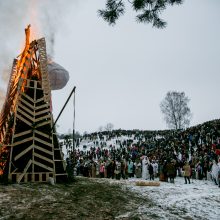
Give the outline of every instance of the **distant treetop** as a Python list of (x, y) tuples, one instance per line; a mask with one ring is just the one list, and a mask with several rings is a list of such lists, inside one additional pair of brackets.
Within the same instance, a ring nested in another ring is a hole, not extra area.
[[(183, 3), (183, 0), (127, 0), (131, 5), (132, 9), (138, 13), (136, 17), (137, 22), (142, 23), (151, 23), (153, 27), (160, 28), (165, 28), (167, 24), (167, 22), (161, 19), (160, 15), (164, 9), (165, 10), (168, 6), (178, 5)], [(100, 16), (111, 25), (114, 25), (119, 17), (125, 13), (125, 0), (106, 0), (106, 8), (101, 10), (98, 10), (98, 15)]]

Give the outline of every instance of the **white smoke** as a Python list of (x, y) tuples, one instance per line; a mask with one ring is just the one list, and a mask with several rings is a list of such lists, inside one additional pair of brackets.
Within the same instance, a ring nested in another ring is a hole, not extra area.
[(0, 1), (0, 68), (0, 107), (1, 109), (1, 104), (6, 88), (8, 81), (13, 60), (22, 50), (24, 45), (25, 39), (25, 35), (24, 30), (30, 23), (33, 30), (37, 30), (36, 36), (37, 38), (44, 37), (46, 38), (47, 46), (47, 51), (50, 56), (54, 57), (54, 45), (56, 37), (56, 33), (59, 28), (65, 26), (64, 21), (66, 14), (71, 13), (72, 6), (80, 0), (8, 0), (6, 1)]

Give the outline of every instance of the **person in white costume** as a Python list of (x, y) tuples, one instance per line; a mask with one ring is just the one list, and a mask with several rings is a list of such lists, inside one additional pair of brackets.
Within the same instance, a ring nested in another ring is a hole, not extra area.
[(142, 179), (149, 179), (149, 172), (148, 168), (149, 160), (147, 156), (143, 156), (142, 163)]
[(155, 161), (152, 162), (154, 173), (154, 177), (157, 177), (158, 175), (158, 163)]

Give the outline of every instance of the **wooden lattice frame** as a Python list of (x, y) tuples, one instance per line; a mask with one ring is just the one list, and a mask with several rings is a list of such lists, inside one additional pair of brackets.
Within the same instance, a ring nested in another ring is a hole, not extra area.
[(28, 31), (26, 28), (26, 35), (27, 35), (25, 48), (19, 59), (15, 60), (13, 65), (7, 93), (7, 97), (0, 116), (0, 142), (3, 147), (0, 150), (0, 158), (3, 153), (2, 151), (8, 153), (7, 161), (5, 163), (5, 168), (4, 172), (8, 172), (8, 179), (14, 182), (26, 182), (30, 181), (35, 182), (42, 182), (47, 181), (51, 176), (55, 181), (61, 177), (67, 177), (61, 150), (59, 147), (56, 134), (52, 132), (53, 118), (51, 111), (51, 93), (47, 68), (47, 59), (45, 38), (42, 38), (29, 44)]

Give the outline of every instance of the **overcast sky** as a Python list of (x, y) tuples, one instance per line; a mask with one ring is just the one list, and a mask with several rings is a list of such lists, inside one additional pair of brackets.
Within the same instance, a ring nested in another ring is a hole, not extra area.
[[(100, 126), (104, 126), (109, 122), (113, 124), (115, 129), (140, 129), (151, 130), (167, 128), (159, 106), (166, 93), (171, 90), (184, 91), (190, 99), (190, 107), (193, 114), (191, 125), (195, 125), (210, 120), (219, 118), (220, 110), (219, 86), (220, 82), (220, 0), (186, 0), (183, 5), (168, 8), (161, 16), (168, 22), (167, 28), (162, 30), (154, 29), (150, 25), (138, 24), (135, 20), (135, 14), (128, 5), (126, 14), (120, 19), (114, 27), (110, 26), (97, 16), (97, 9), (104, 8), (105, 0), (99, 0), (67, 1), (63, 0), (59, 7), (62, 11), (54, 16), (53, 23), (56, 27), (54, 54), (54, 60), (68, 70), (70, 74), (70, 80), (64, 89), (52, 92), (54, 117), (55, 119), (73, 87), (76, 86), (76, 130), (82, 132), (96, 132)], [(62, 133), (72, 130), (73, 110), (72, 99), (58, 122), (59, 127), (58, 131)], [(20, 31), (22, 37), (24, 26), (21, 22)], [(48, 3), (48, 9), (53, 10)], [(0, 21), (2, 27), (6, 25)], [(15, 50), (15, 54), (20, 53)], [(40, 32), (44, 33), (45, 29)]]

